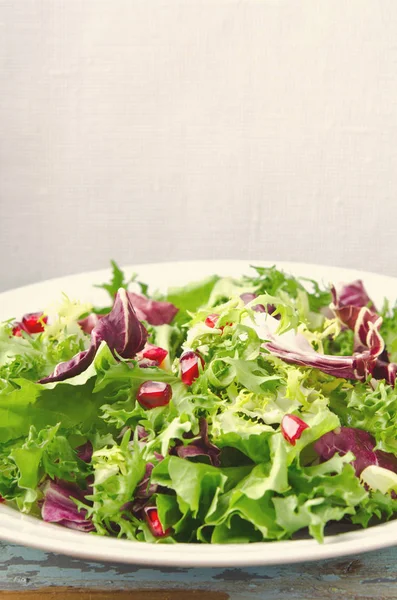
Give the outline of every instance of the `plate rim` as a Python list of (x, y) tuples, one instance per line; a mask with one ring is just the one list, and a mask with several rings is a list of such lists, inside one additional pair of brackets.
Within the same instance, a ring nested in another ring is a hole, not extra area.
[[(194, 266), (198, 266), (210, 264), (219, 264), (230, 265), (237, 264), (249, 267), (253, 265), (262, 266), (275, 266), (285, 270), (290, 266), (298, 268), (309, 268), (354, 273), (358, 276), (364, 277), (368, 276), (372, 277), (389, 279), (397, 281), (397, 275), (385, 274), (354, 267), (348, 267), (332, 265), (326, 265), (321, 263), (298, 261), (258, 259), (222, 259), (208, 259), (186, 260), (166, 261), (142, 263), (123, 263), (117, 266), (122, 270), (130, 270), (134, 271), (140, 268), (148, 269), (159, 268), (166, 266), (173, 267), (181, 267), (190, 265)], [(5, 295), (14, 293), (23, 290), (30, 290), (35, 289), (44, 284), (54, 284), (69, 279), (73, 279), (81, 277), (90, 277), (105, 276), (111, 272), (111, 266), (106, 268), (92, 269), (85, 271), (77, 271), (69, 274), (53, 277), (43, 279), (39, 281), (20, 285), (0, 291), (0, 298)]]

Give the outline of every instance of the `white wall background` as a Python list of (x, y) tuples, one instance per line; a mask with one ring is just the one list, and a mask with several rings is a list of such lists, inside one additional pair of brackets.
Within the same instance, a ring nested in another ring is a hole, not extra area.
[(109, 258), (128, 263), (200, 258), (251, 258), (296, 260), (357, 267), (397, 275), (397, 5), (396, 0), (0, 0), (0, 285), (2, 289), (58, 275), (107, 266)]

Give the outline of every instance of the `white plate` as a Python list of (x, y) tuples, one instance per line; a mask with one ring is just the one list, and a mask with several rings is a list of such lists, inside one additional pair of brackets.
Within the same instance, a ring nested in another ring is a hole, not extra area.
[[(397, 539), (397, 521), (362, 530), (328, 536), (322, 545), (313, 540), (304, 540), (246, 544), (214, 545), (195, 544), (155, 545), (108, 538), (73, 531), (21, 514), (9, 507), (0, 504), (0, 538), (15, 543), (92, 560), (111, 561), (154, 566), (165, 566), (228, 567), (279, 564), (338, 557), (382, 548), (394, 545)], [(109, 279), (109, 270), (60, 278), (28, 286), (0, 294), (0, 320), (21, 316), (25, 312), (40, 310), (65, 292), (71, 297), (99, 304), (106, 301), (106, 294), (101, 290), (93, 287), (93, 283), (101, 283)], [(222, 275), (239, 275), (249, 272), (249, 263), (245, 261), (201, 261), (197, 262), (152, 264), (125, 268), (126, 273), (138, 272), (140, 279), (149, 283), (153, 289), (182, 284), (215, 273)], [(397, 297), (397, 279), (370, 273), (322, 266), (293, 263), (276, 263), (279, 267), (290, 273), (315, 279), (326, 283), (343, 281), (347, 282), (357, 278), (362, 278), (371, 298), (380, 306), (385, 296), (394, 302)], [(272, 262), (252, 261), (251, 264), (272, 265)]]

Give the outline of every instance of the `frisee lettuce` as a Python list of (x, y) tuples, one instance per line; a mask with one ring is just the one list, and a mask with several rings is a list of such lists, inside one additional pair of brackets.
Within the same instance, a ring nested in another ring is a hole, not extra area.
[[(287, 275), (275, 267), (254, 267), (254, 274), (236, 279), (216, 276), (151, 296), (170, 305), (150, 304), (150, 298), (139, 297), (140, 306), (166, 307), (169, 317), (161, 325), (144, 323), (150, 343), (168, 351), (163, 363), (145, 362), (135, 338), (137, 328), (124, 327), (123, 345), (118, 345), (118, 319), (102, 321), (110, 330), (95, 346), (89, 363), (76, 375), (68, 372), (64, 382), (45, 378), (90, 346), (97, 333), (85, 334), (78, 321), (93, 308), (67, 298), (45, 313), (51, 315), (42, 333), (13, 337), (11, 321), (0, 325), (0, 494), (10, 505), (68, 527), (147, 542), (237, 543), (289, 539), (306, 531), (321, 543), (327, 524), (344, 519), (364, 527), (395, 515), (397, 502), (390, 490), (369, 489), (354, 471), (355, 454), (329, 449), (330, 460), (323, 461), (315, 449), (317, 441), (333, 439), (331, 432), (356, 429), (369, 433), (382, 456), (397, 456), (397, 394), (390, 382), (370, 380), (377, 355), (368, 360), (369, 378), (357, 372), (354, 378), (333, 377), (320, 369), (295, 360), (288, 349), (292, 343), (318, 354), (353, 358), (357, 330), (346, 328), (337, 313), (330, 313), (332, 293), (315, 282)], [(135, 319), (133, 308), (135, 293), (128, 294), (131, 283), (148, 297), (148, 287), (133, 276), (129, 280), (113, 261), (111, 281), (100, 286), (114, 299)], [(173, 395), (169, 404), (146, 409), (136, 400), (141, 384), (152, 381), (170, 385)], [(397, 313), (385, 304), (379, 338), (387, 344), (381, 358), (393, 361), (397, 354)], [(190, 387), (180, 381), (181, 355), (188, 350), (200, 357), (198, 371)], [(283, 424), (286, 415), (306, 424), (293, 443), (284, 435)], [(144, 516), (147, 507), (156, 508), (163, 533), (157, 535)], [(265, 347), (266, 340), (273, 337), (286, 349), (282, 359)], [(111, 306), (95, 308), (97, 314), (110, 314)], [(362, 297), (368, 299), (361, 282), (354, 282)], [(215, 326), (205, 320), (216, 313)], [(80, 446), (91, 450), (82, 454)]]

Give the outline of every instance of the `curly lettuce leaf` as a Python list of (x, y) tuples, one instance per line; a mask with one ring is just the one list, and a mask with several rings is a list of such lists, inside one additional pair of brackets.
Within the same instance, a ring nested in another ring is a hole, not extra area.
[(388, 353), (390, 362), (395, 363), (397, 362), (397, 305), (390, 309), (389, 303), (385, 301), (381, 314), (383, 318), (383, 322), (381, 326), (381, 333), (384, 339), (385, 343)]
[[(316, 281), (306, 278), (300, 278), (289, 275), (278, 269), (274, 266), (270, 267), (266, 267), (252, 266), (257, 275), (245, 278), (254, 287), (256, 294), (266, 293), (273, 296), (279, 296), (282, 291), (291, 298), (296, 299), (303, 293), (307, 295), (309, 308), (312, 313), (320, 313), (321, 309), (329, 306), (332, 298), (329, 289), (322, 289)], [(302, 282), (307, 283), (304, 286)]]
[[(63, 313), (38, 335), (11, 339), (9, 323), (4, 325), (4, 347), (8, 355), (0, 368), (4, 378), (0, 383), (0, 495), (37, 514), (44, 496), (47, 517), (69, 527), (143, 541), (167, 543), (184, 542), (222, 543), (288, 539), (307, 530), (321, 542), (327, 523), (348, 518), (364, 526), (380, 518), (388, 518), (395, 513), (394, 479), (378, 473), (377, 486), (371, 470), (368, 489), (355, 473), (357, 447), (347, 447), (320, 463), (314, 449), (320, 440), (337, 435), (341, 427), (359, 428), (372, 438), (372, 452), (396, 452), (396, 400), (393, 387), (371, 381), (352, 381), (326, 373), (317, 368), (327, 351), (338, 364), (354, 368), (353, 342), (359, 340), (374, 355), (382, 350), (378, 334), (393, 336), (393, 324), (358, 308), (359, 331), (343, 330), (341, 322), (324, 318), (331, 296), (315, 283), (291, 277), (274, 268), (258, 268), (256, 276), (239, 280), (215, 277), (170, 292), (167, 297), (156, 295), (155, 304), (142, 296), (145, 307), (166, 309), (169, 320), (169, 300), (180, 310), (171, 324), (148, 326), (150, 341), (169, 352), (161, 367), (145, 365), (114, 342), (113, 333), (93, 349), (88, 368), (63, 382), (35, 383), (33, 379), (52, 370), (54, 363), (69, 361), (74, 355), (89, 350), (89, 338), (80, 327), (81, 305), (65, 300)], [(146, 410), (136, 399), (139, 386), (149, 380), (169, 383), (173, 391), (170, 404)], [(181, 382), (179, 357), (184, 350), (194, 351), (200, 358), (198, 376), (188, 387)], [(295, 345), (294, 351), (314, 355), (315, 359), (292, 365), (288, 356), (274, 355), (263, 346), (270, 341)], [(298, 416), (307, 426), (293, 445), (285, 436), (281, 424), (285, 415)], [(171, 532), (157, 539), (145, 519), (145, 509), (156, 506), (163, 529)], [(128, 299), (123, 272), (115, 265), (108, 291), (113, 296), (112, 284), (122, 287), (120, 294)], [(351, 286), (348, 298), (363, 302), (363, 287)], [(93, 327), (106, 328), (106, 316), (94, 319)], [(116, 337), (126, 329), (119, 318), (114, 328)]]
[(361, 429), (373, 435), (376, 440), (376, 449), (397, 454), (397, 390), (389, 385), (379, 382), (375, 389), (363, 384), (357, 384), (353, 387), (334, 391), (330, 396), (332, 409), (340, 418), (341, 422), (344, 426)]
[(75, 435), (69, 435), (65, 432), (61, 432), (61, 422), (53, 426), (48, 426), (38, 431), (34, 426), (30, 427), (29, 432), (25, 440), (18, 440), (12, 444), (3, 445), (2, 450), (0, 474), (0, 493), (5, 497), (16, 502), (21, 511), (29, 511), (33, 503), (40, 497), (41, 493), (38, 487), (40, 483), (45, 477), (61, 479), (69, 481), (83, 481), (89, 472), (88, 466), (78, 456), (78, 452), (70, 445)]
[(131, 539), (136, 539), (136, 532), (139, 522), (130, 512), (129, 503), (133, 498), (135, 490), (145, 473), (145, 462), (141, 454), (141, 450), (139, 446), (137, 436), (130, 442), (131, 431), (127, 430), (119, 444), (114, 443), (95, 450), (92, 457), (92, 465), (94, 474), (93, 493), (85, 497), (93, 506), (84, 506), (98, 534), (107, 535), (116, 529)]

